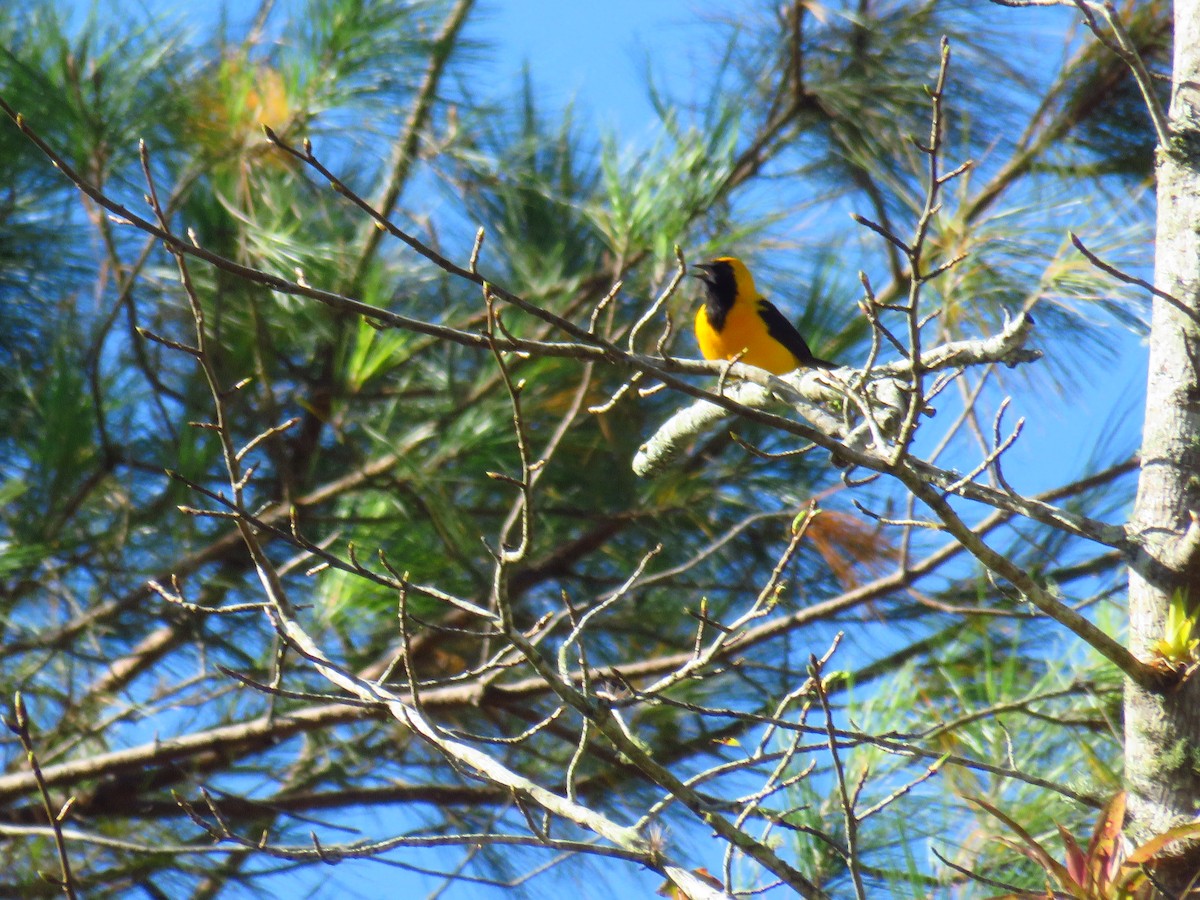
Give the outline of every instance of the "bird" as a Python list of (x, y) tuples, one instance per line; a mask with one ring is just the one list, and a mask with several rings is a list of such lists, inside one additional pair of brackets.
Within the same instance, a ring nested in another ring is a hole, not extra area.
[(777, 375), (785, 374), (799, 368), (836, 369), (839, 365), (814, 355), (804, 339), (778, 308), (757, 292), (751, 273), (741, 260), (727, 256), (694, 266), (693, 276), (704, 282), (705, 298), (695, 317), (695, 332), (702, 355), (709, 360), (738, 360)]

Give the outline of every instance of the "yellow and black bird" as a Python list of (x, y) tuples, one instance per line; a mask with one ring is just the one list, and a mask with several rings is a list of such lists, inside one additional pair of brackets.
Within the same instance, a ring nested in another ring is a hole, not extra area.
[(730, 360), (740, 355), (739, 361), (764, 369), (776, 375), (788, 373), (799, 367), (834, 369), (839, 365), (815, 356), (797, 330), (774, 305), (759, 294), (749, 271), (740, 260), (732, 257), (721, 257), (694, 267), (700, 274), (692, 273), (705, 285), (705, 301), (696, 314), (695, 331), (702, 355), (709, 360)]

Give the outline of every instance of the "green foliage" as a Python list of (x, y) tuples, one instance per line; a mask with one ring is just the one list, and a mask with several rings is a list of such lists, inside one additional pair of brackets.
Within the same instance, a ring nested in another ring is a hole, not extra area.
[(451, 188), (463, 192), (467, 216), (487, 227), (489, 255), (504, 261), (507, 278), (534, 298), (553, 304), (577, 288), (583, 275), (603, 267), (606, 245), (584, 211), (596, 194), (599, 182), (595, 169), (595, 150), (587, 145), (592, 138), (583, 138), (569, 107), (555, 123), (537, 109), (528, 71), (521, 91), (512, 104), (515, 114), (509, 118), (484, 109), (463, 130), (469, 135), (456, 150), (457, 171), (451, 173)]
[(1173, 594), (1169, 607), (1163, 637), (1156, 642), (1153, 649), (1156, 654), (1171, 665), (1185, 666), (1196, 661), (1196, 649), (1200, 644), (1200, 638), (1195, 637), (1196, 615), (1189, 605), (1187, 591), (1177, 589)]
[[(712, 117), (703, 127), (682, 128), (669, 110), (663, 123), (663, 137), (646, 151), (622, 151), (614, 136), (606, 141), (602, 153), (603, 195), (588, 211), (616, 257), (625, 259), (638, 248), (650, 248), (657, 260), (668, 260), (676, 237), (688, 231), (697, 210), (707, 210), (720, 201), (724, 186), (731, 174), (738, 142), (737, 118), (731, 110), (715, 121)], [(733, 243), (746, 239), (747, 234), (724, 234), (723, 240)]]

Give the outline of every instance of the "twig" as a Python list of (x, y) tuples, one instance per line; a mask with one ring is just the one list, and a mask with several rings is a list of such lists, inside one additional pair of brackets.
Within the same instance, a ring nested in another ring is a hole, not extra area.
[[(457, 37), (474, 5), (475, 0), (459, 0), (448, 13), (439, 31), (432, 41), (430, 59), (399, 139), (396, 143), (390, 165), (388, 180), (374, 206), (385, 216), (390, 215), (407, 181), (418, 152), (422, 135), (438, 95), (438, 88)], [(356, 290), (384, 234), (374, 226), (368, 226), (350, 283), (352, 291)], [(477, 245), (472, 257), (472, 272), (482, 240), (482, 229), (477, 235)]]
[(824, 713), (830, 755), (836, 778), (846, 832), (846, 860), (858, 900), (867, 900), (859, 866), (857, 833), (858, 822), (853, 803), (847, 790), (845, 773), (838, 750), (838, 743), (831, 709), (823, 682), (822, 665), (815, 655), (810, 655), (809, 670), (811, 684)]
[(928, 179), (924, 207), (918, 219), (913, 240), (907, 249), (910, 277), (906, 317), (908, 325), (908, 352), (912, 361), (908, 404), (892, 455), (892, 464), (896, 465), (906, 456), (924, 406), (924, 380), (921, 362), (921, 324), (919, 312), (919, 301), (924, 282), (934, 276), (921, 272), (926, 239), (934, 217), (940, 208), (939, 198), (943, 181), (939, 175), (941, 150), (943, 137), (943, 98), (951, 53), (948, 39), (943, 35), (939, 68), (935, 85), (930, 93), (931, 111), (930, 133), (928, 146), (917, 146), (928, 158)]
[(256, 602), (233, 604), (219, 607), (207, 606), (186, 601), (182, 595), (181, 588), (177, 579), (172, 579), (173, 590), (168, 590), (153, 579), (147, 582), (148, 587), (164, 600), (189, 612), (206, 614), (230, 615), (254, 611), (259, 613), (265, 608), (265, 604)]
[(1168, 302), (1178, 311), (1191, 319), (1195, 322), (1200, 323), (1200, 313), (1190, 308), (1181, 300), (1170, 293), (1159, 288), (1145, 280), (1129, 274), (1105, 262), (1086, 247), (1078, 236), (1073, 232), (1067, 232), (1072, 243), (1088, 261), (1105, 273), (1125, 283), (1143, 288), (1155, 296)]
[(867, 809), (863, 810), (857, 819), (861, 822), (886, 808), (938, 773), (951, 755), (947, 753), (935, 760), (919, 775), (894, 790)]
[(1030, 575), (1006, 557), (991, 548), (962, 521), (941, 495), (914, 473), (901, 471), (898, 476), (914, 495), (932, 509), (950, 533), (977, 559), (991, 571), (1008, 581), (1040, 610), (1073, 632), (1116, 666), (1133, 681), (1147, 690), (1160, 691), (1170, 683), (1172, 677), (1137, 658), (1125, 646), (1108, 635), (1089, 620), (1056, 599)]
[(630, 331), (628, 339), (628, 348), (630, 353), (636, 352), (636, 341), (641, 331), (653, 318), (662, 307), (674, 294), (686, 273), (687, 267), (680, 247), (676, 245), (674, 249), (677, 265), (675, 273), (667, 285), (643, 315), (639, 318)]
[(1153, 82), (1137, 49), (1119, 17), (1111, 0), (1096, 2), (1089, 0), (1075, 0), (1075, 5), (1083, 11), (1094, 33), (1103, 40), (1100, 31), (1086, 12), (1087, 8), (1098, 9), (1113, 32), (1117, 45), (1114, 49), (1131, 71), (1142, 95), (1155, 130), (1159, 146), (1165, 149), (1173, 147), (1170, 123), (1155, 90)]
[[(936, 847), (931, 846), (931, 852), (946, 866), (976, 882), (1000, 889), (1012, 892), (1011, 896), (1019, 896), (1024, 893), (1023, 889), (1010, 883), (1004, 882), (981, 875), (951, 861), (941, 854)], [(993, 0), (993, 2), (1001, 2), (1001, 0)]]
[(1000, 440), (999, 433), (1000, 423), (1005, 410), (1011, 401), (1011, 397), (1005, 397), (1000, 405), (993, 424), (995, 440), (994, 447), (977, 466), (957, 481), (944, 488), (946, 494), (956, 493), (990, 467), (995, 467), (1001, 485), (1010, 495), (1016, 493), (999, 474), (1000, 457), (1008, 450), (1020, 435), (1025, 422), (1024, 417), (1019, 418), (1013, 430), (1006, 439)]
[(52, 830), (60, 867), (60, 878), (53, 879), (43, 873), (43, 877), (57, 883), (67, 897), (75, 900), (77, 895), (62, 827), (64, 821), (74, 803), (74, 797), (70, 797), (56, 813), (52, 799), (34, 748), (29, 728), (29, 718), (22, 694), (18, 691), (14, 695), (13, 706), (14, 714), (12, 720), (5, 716), (5, 724), (18, 738), (25, 752), (27, 761), (36, 782), (46, 816)]

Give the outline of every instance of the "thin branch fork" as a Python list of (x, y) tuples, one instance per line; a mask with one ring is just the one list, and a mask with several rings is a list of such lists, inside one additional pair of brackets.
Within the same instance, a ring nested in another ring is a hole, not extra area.
[[(235, 847), (260, 851), (279, 859), (302, 860), (317, 860), (333, 864), (344, 860), (372, 858), (395, 849), (406, 848), (501, 846), (529, 846), (622, 859), (644, 863), (644, 856), (618, 847), (607, 847), (597, 843), (538, 836), (489, 832), (439, 835), (407, 835), (375, 841), (357, 841), (345, 844), (325, 845), (313, 834), (311, 847), (285, 847), (272, 844), (263, 837), (253, 841), (241, 836), (229, 826), (226, 816), (207, 791), (201, 791), (210, 821), (190, 802), (176, 795), (178, 807), (214, 840), (231, 844)], [(180, 848), (178, 852), (213, 852), (214, 848)]]
[(830, 754), (834, 769), (846, 832), (846, 859), (857, 899), (867, 900), (862, 878), (858, 848), (858, 828), (859, 820), (855, 808), (855, 804), (847, 787), (846, 775), (838, 749), (838, 744), (831, 706), (826, 693), (824, 682), (823, 664), (812, 654), (809, 663), (810, 681), (824, 713)]
[[(321, 162), (312, 151), (311, 143), (306, 139), (302, 151), (284, 141), (266, 125), (264, 131), (271, 142), (288, 154), (305, 163), (319, 173), (336, 192), (344, 196), (389, 234), (449, 274), (474, 284), (482, 289), (486, 288), (495, 297), (552, 325), (581, 344), (602, 350), (605, 355), (621, 353), (614, 344), (580, 326), (552, 313), (497, 285), (470, 268), (460, 266), (398, 227), (385, 215), (356, 193)], [(483, 347), (492, 346), (484, 337)]]
[(43, 877), (59, 885), (65, 895), (71, 900), (75, 900), (77, 894), (62, 826), (75, 802), (75, 798), (71, 797), (56, 811), (49, 792), (49, 788), (35, 750), (29, 726), (29, 715), (22, 695), (19, 691), (14, 694), (12, 719), (5, 717), (4, 721), (9, 730), (16, 735), (21, 744), (38, 789), (46, 817), (52, 831), (60, 868), (60, 876), (57, 880), (41, 872)]

